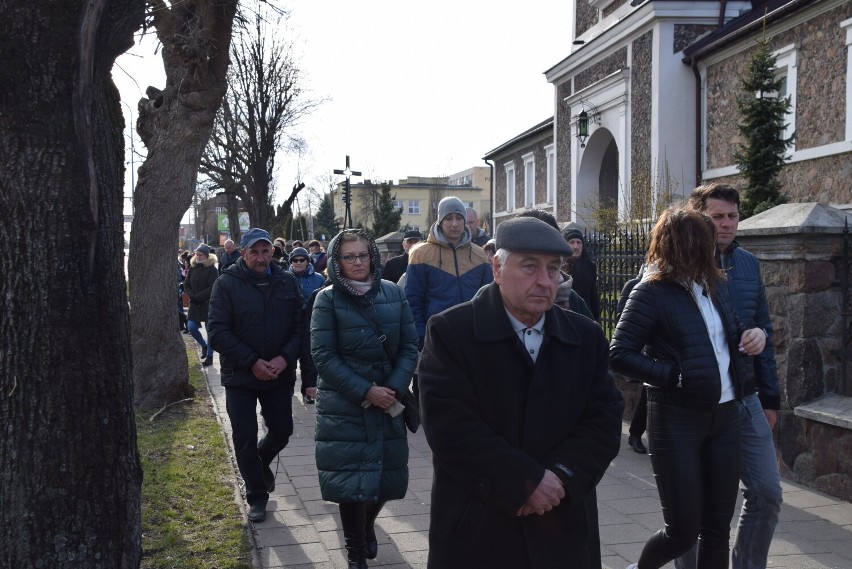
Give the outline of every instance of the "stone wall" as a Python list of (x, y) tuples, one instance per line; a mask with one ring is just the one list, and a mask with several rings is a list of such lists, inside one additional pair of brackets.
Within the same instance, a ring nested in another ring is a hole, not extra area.
[(598, 9), (591, 5), (586, 1), (580, 1), (574, 2), (575, 10), (575, 37), (578, 37), (587, 31), (599, 22), (599, 14)]
[[(652, 65), (653, 31), (649, 31), (635, 40), (632, 46), (632, 61), (630, 78), (631, 84), (630, 90), (631, 94), (631, 124), (630, 132), (631, 142), (631, 152), (630, 156), (632, 177), (631, 187), (635, 184), (650, 186), (652, 181), (651, 146), (652, 103)], [(633, 192), (634, 199), (638, 193)]]
[(752, 235), (747, 228), (737, 238), (743, 247), (755, 254), (760, 261), (770, 311), (781, 392), (782, 407), (774, 434), (782, 476), (846, 500), (852, 500), (852, 430), (795, 415), (795, 409), (827, 395), (841, 391), (841, 347), (843, 296), (840, 286), (842, 263), (843, 236), (836, 227), (808, 227), (797, 233), (767, 230)]
[(571, 107), (563, 100), (572, 94), (571, 81), (566, 81), (556, 86), (557, 98), (556, 106), (555, 125), (557, 164), (556, 182), (557, 190), (557, 209), (556, 216), (558, 220), (571, 220), (571, 199), (572, 195), (571, 166), (572, 157), (571, 152)]
[[(808, 149), (843, 140), (845, 135), (844, 121), (836, 118), (845, 116), (847, 48), (845, 42), (845, 32), (838, 24), (852, 16), (852, 3), (846, 3), (809, 21), (771, 37), (770, 46), (773, 51), (795, 43), (798, 47), (798, 67), (796, 115), (796, 150)], [(745, 74), (753, 50), (747, 49), (707, 68), (707, 168), (713, 169), (733, 165), (732, 151), (739, 139), (736, 129), (740, 117), (735, 97), (740, 93), (740, 81), (731, 81)]]
[(627, 67), (627, 47), (626, 45), (609, 56), (577, 73), (574, 77), (574, 90), (579, 91), (614, 73)]

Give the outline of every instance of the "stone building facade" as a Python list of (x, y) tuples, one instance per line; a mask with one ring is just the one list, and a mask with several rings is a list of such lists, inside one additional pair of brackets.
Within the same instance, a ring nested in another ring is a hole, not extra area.
[(483, 158), (489, 163), (493, 164), (493, 206), (494, 228), (501, 222), (512, 217), (523, 210), (532, 208), (541, 209), (554, 213), (556, 179), (557, 179), (555, 152), (553, 141), (553, 121), (551, 117), (487, 153)]
[[(852, 292), (844, 283), (843, 274), (849, 274), (849, 260), (843, 257), (844, 243), (851, 239), (844, 231), (847, 221), (847, 212), (816, 203), (798, 203), (779, 206), (742, 222), (737, 241), (760, 259), (773, 328), (773, 336), (781, 390), (782, 407), (774, 434), (782, 476), (847, 500), (852, 500), (852, 360), (851, 345), (844, 346), (844, 329), (849, 330), (849, 305)], [(843, 375), (844, 352), (847, 359), (847, 373)]]
[(777, 62), (778, 76), (785, 79), (784, 96), (790, 96), (793, 104), (788, 130), (796, 135), (787, 163), (779, 177), (784, 194), (793, 202), (851, 203), (852, 197), (848, 181), (852, 175), (852, 81), (849, 70), (852, 66), (852, 3), (842, 0), (805, 3), (805, 7), (782, 17), (768, 17), (764, 29), (764, 19), (746, 15), (731, 23), (728, 31), (720, 29), (693, 43), (683, 52), (700, 75), (702, 84), (701, 141), (699, 147), (706, 150), (700, 155), (702, 179), (706, 181), (725, 181), (737, 187), (744, 187), (744, 182), (733, 163), (733, 151), (740, 140), (736, 128), (739, 118), (736, 97), (745, 94), (738, 88), (739, 80), (731, 81), (744, 75), (758, 38), (765, 33)]

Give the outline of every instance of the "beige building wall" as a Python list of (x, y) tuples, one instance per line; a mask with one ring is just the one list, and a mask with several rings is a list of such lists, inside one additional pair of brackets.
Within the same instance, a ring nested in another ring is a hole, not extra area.
[[(445, 196), (456, 196), (468, 207), (472, 207), (477, 210), (481, 221), (491, 232), (490, 167), (475, 167), (447, 177), (409, 177), (391, 185), (391, 191), (396, 199), (398, 207), (402, 210), (401, 227), (409, 227), (425, 233), (434, 222), (438, 203)], [(352, 197), (351, 213), (354, 228), (360, 223), (366, 226), (372, 225), (373, 219), (365, 217), (362, 206), (367, 185), (360, 183), (351, 183)], [(343, 201), (342, 182), (332, 194), (336, 217), (342, 225), (345, 213), (345, 205)]]

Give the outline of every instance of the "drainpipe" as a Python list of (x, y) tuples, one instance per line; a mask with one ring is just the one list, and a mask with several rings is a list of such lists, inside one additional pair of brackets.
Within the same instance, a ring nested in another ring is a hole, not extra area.
[(491, 174), (490, 181), (491, 185), (490, 192), (491, 211), (490, 216), (490, 226), (491, 234), (493, 237), (495, 230), (494, 222), (495, 200), (495, 190), (496, 192), (494, 173), (494, 165), (487, 159), (483, 157), (483, 161), (489, 166)]
[(696, 152), (695, 156), (696, 180), (695, 187), (699, 186), (703, 183), (702, 168), (702, 161), (701, 157), (703, 152), (702, 143), (701, 118), (702, 116), (702, 84), (699, 69), (698, 71), (697, 61), (694, 57), (691, 62), (691, 68), (694, 74), (696, 87), (695, 92), (695, 144)]

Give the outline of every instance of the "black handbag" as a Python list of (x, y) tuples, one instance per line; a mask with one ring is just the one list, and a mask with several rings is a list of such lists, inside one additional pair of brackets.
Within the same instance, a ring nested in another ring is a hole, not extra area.
[[(399, 402), (403, 404), (404, 408), (403, 413), (403, 419), (409, 431), (416, 433), (420, 425), (419, 406), (410, 388), (406, 387), (399, 395)], [(387, 344), (387, 336), (381, 331), (381, 327), (377, 320), (367, 311), (357, 299), (350, 299), (350, 301), (368, 322), (373, 329), (379, 340), (385, 352), (387, 358), (393, 365), (395, 362), (395, 358)]]

